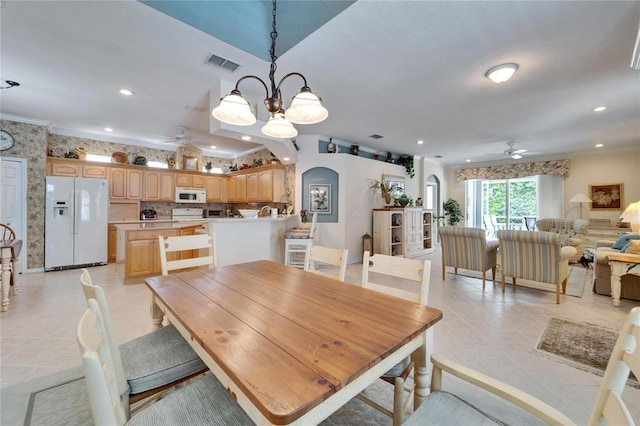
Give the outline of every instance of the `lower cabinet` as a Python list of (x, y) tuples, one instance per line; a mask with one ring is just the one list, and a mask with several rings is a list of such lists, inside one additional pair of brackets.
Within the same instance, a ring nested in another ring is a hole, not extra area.
[[(180, 235), (180, 230), (165, 230), (161, 231), (143, 231), (127, 232), (126, 237), (124, 260), (124, 272), (123, 281), (126, 283), (135, 281), (145, 277), (161, 274), (161, 267), (158, 236), (162, 235), (163, 237), (176, 236)], [(178, 253), (172, 253), (168, 255), (168, 260), (174, 260), (178, 258)]]
[(116, 258), (117, 229), (116, 229), (115, 225), (109, 225), (108, 230), (108, 263), (115, 262)]

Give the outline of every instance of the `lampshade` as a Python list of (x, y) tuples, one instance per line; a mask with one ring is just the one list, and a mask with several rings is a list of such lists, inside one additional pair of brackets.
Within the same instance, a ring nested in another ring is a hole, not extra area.
[(301, 91), (293, 97), (290, 105), (285, 114), (286, 117), (290, 122), (298, 124), (313, 124), (318, 123), (324, 120), (328, 117), (328, 111), (323, 105), (320, 97), (310, 91), (309, 87), (303, 87)]
[(640, 232), (640, 201), (636, 201), (638, 202), (631, 203), (625, 210), (620, 217), (622, 221), (627, 222), (631, 224), (631, 228), (633, 232)]
[(234, 125), (246, 126), (254, 124), (256, 121), (256, 117), (253, 113), (251, 106), (245, 98), (241, 96), (240, 91), (234, 91), (220, 99), (219, 105), (212, 110), (212, 116), (223, 122)]
[(486, 76), (494, 82), (497, 83), (501, 83), (505, 82), (511, 78), (518, 68), (518, 65), (514, 63), (509, 63), (496, 66), (492, 68), (487, 71)]
[(297, 131), (290, 121), (285, 118), (285, 114), (281, 112), (273, 114), (262, 128), (261, 131), (266, 135), (277, 138), (291, 138), (297, 136), (298, 132)]
[(588, 196), (582, 193), (577, 193), (568, 201), (571, 202), (575, 202), (579, 203), (586, 202), (591, 203), (592, 201)]

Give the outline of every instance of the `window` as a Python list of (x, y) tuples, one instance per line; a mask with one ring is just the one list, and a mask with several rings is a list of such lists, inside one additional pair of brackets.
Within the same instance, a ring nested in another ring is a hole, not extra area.
[(87, 154), (86, 156), (86, 160), (88, 161), (101, 162), (106, 163), (110, 163), (113, 161), (112, 160), (111, 156), (101, 155), (91, 154)]

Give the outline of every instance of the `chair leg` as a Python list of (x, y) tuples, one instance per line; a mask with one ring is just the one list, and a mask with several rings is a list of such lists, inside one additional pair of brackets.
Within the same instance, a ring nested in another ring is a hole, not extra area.
[(556, 285), (556, 304), (560, 304), (560, 285)]
[(565, 294), (566, 294), (566, 290), (568, 279), (569, 278), (565, 278), (565, 280), (563, 280), (562, 285), (562, 293)]
[(503, 295), (505, 292), (505, 276), (506, 275), (502, 274), (501, 278), (502, 290)]
[(516, 285), (516, 277), (512, 277), (512, 283), (515, 288)]
[(496, 275), (497, 266), (493, 266), (495, 267), (492, 267), (492, 281), (494, 281), (495, 283)]
[(399, 426), (402, 424), (404, 416), (404, 407), (403, 398), (405, 390), (404, 389), (404, 380), (400, 377), (396, 377), (394, 381), (394, 386), (393, 421), (393, 426)]
[(485, 289), (485, 283), (486, 275), (486, 271), (483, 271), (482, 274), (482, 288), (484, 292)]
[(443, 264), (442, 269), (442, 279), (444, 282), (445, 278), (445, 268), (446, 268)]
[(458, 268), (456, 267), (454, 267), (454, 274), (457, 275), (458, 273)]

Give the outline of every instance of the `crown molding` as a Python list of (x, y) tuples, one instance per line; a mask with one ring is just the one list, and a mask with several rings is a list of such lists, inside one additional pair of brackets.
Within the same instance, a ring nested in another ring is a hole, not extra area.
[(18, 122), (35, 125), (45, 126), (49, 126), (50, 122), (48, 121), (31, 118), (0, 113), (0, 119), (3, 120)]

